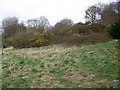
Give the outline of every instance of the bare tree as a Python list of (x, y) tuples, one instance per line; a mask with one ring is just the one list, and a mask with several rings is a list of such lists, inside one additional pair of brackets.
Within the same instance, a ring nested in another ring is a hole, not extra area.
[(61, 29), (67, 27), (69, 27), (73, 25), (73, 21), (70, 19), (64, 18), (66, 19), (63, 19), (56, 23), (54, 27), (57, 29)]
[(118, 18), (118, 12), (119, 12), (117, 7), (117, 3), (116, 2), (112, 2), (114, 3), (111, 3), (107, 5), (105, 5), (105, 7), (101, 15), (101, 17), (102, 21), (107, 23), (111, 23), (115, 22)]
[(100, 17), (101, 20), (102, 11), (103, 12), (106, 4), (98, 2), (100, 3), (94, 5), (97, 7), (97, 12)]
[(94, 5), (94, 6), (89, 7), (85, 12), (87, 14), (85, 16), (86, 20), (91, 22), (92, 23), (97, 20), (101, 18), (99, 18), (99, 13), (97, 12), (100, 12), (100, 9)]
[(8, 17), (4, 19), (3, 18), (2, 25), (2, 29), (5, 31), (3, 33), (5, 37), (7, 37), (11, 36), (16, 33), (17, 29), (18, 22), (18, 18), (14, 17)]
[(119, 14), (119, 2), (113, 2), (109, 4), (99, 3), (89, 7), (85, 12), (86, 13), (85, 17), (87, 21), (87, 22), (91, 22), (92, 23), (98, 20), (109, 23), (111, 23), (118, 19), (118, 14), (119, 16), (118, 12)]
[(44, 16), (39, 17), (41, 18), (32, 19), (27, 21), (28, 25), (29, 28), (33, 30), (34, 28), (34, 30), (38, 30), (42, 32), (49, 26), (49, 22), (47, 18)]
[(29, 19), (31, 20), (27, 20), (28, 26), (31, 27), (37, 27), (37, 21), (38, 23), (37, 19)]
[(120, 19), (120, 1), (117, 2), (117, 3), (118, 15), (119, 21)]
[(73, 21), (70, 19), (67, 18), (60, 20), (59, 24), (60, 23), (65, 25), (72, 26), (73, 25)]
[(45, 16), (41, 16), (38, 20), (39, 21), (39, 25), (37, 26), (44, 28), (44, 29), (48, 27), (49, 25), (49, 21), (48, 20)]

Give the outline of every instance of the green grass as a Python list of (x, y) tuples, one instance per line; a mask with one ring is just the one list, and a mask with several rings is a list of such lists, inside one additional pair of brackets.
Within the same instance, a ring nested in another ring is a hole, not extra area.
[(37, 48), (14, 49), (4, 49), (3, 52), (4, 52), (2, 65), (3, 69), (3, 82), (2, 87), (4, 88), (17, 87), (22, 87), (27, 88), (25, 87), (44, 88), (53, 88), (58, 87), (56, 88), (65, 87), (63, 88), (72, 87), (88, 88), (109, 87), (118, 87), (118, 59), (117, 48), (118, 50), (117, 44), (117, 40), (113, 40), (108, 42), (94, 45), (64, 47), (59, 45), (48, 46)]
[[(0, 90), (2, 87), (2, 51), (0, 46)], [(0, 42), (1, 42), (1, 41), (0, 40)]]

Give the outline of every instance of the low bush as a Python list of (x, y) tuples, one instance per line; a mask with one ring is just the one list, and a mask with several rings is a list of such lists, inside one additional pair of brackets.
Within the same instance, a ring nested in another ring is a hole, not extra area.
[(44, 46), (48, 44), (47, 42), (48, 40), (47, 41), (48, 36), (43, 34), (41, 35), (34, 36), (29, 40), (30, 42), (29, 43), (30, 47), (37, 47)]
[(71, 26), (63, 26), (65, 27), (58, 28), (54, 28), (53, 27), (52, 32), (56, 37), (56, 35), (59, 36), (63, 36), (71, 34), (70, 32), (71, 28)]
[(87, 34), (99, 32), (106, 32), (106, 28), (108, 27), (108, 24), (101, 22), (95, 22), (97, 23), (89, 24), (78, 24), (80, 23), (75, 24), (72, 28), (72, 34), (81, 34), (82, 33)]
[(88, 32), (89, 28), (87, 25), (83, 25), (75, 24), (72, 28), (72, 34), (75, 34), (86, 33)]
[(49, 44), (61, 44), (66, 46), (67, 44), (67, 46), (76, 45), (85, 45), (99, 43), (111, 40), (112, 39), (110, 35), (108, 33), (100, 32), (98, 33), (84, 34), (76, 34), (65, 36), (55, 36), (49, 39)]
[(109, 25), (103, 22), (97, 22), (95, 23), (94, 23), (90, 25), (90, 29), (94, 32), (106, 32), (106, 29), (108, 26)]
[(38, 47), (48, 45), (48, 39), (50, 36), (50, 34), (48, 33), (41, 33), (41, 34), (29, 36), (30, 35), (21, 34), (17, 36), (16, 34), (15, 37), (7, 38), (9, 39), (4, 40), (3, 45), (3, 47), (7, 47), (12, 46), (15, 48), (25, 48), (34, 47)]

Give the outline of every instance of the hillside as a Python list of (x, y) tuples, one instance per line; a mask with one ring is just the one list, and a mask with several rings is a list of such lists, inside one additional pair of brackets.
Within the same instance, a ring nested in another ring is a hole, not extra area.
[(113, 40), (111, 41), (99, 44), (93, 45), (76, 46), (66, 47), (58, 45), (44, 46), (45, 47), (35, 48), (27, 48), (21, 49), (7, 48), (3, 50), (4, 55), (3, 56), (3, 60), (2, 64), (3, 70), (3, 88), (18, 87), (29, 87), (42, 88), (53, 87), (51, 88), (58, 87), (73, 87), (88, 88), (109, 87), (118, 87), (118, 67), (117, 40)]

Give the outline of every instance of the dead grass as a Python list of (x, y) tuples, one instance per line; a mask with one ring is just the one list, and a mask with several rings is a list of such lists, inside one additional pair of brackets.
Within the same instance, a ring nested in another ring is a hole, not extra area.
[(48, 46), (37, 48), (27, 48), (21, 49), (3, 50), (4, 51), (3, 62), (3, 86), (4, 88), (8, 87), (19, 87), (44, 88), (62, 88), (60, 87), (69, 88), (73, 88), (77, 87), (84, 88), (91, 88), (110, 87), (114, 87), (114, 88), (118, 87), (117, 70), (117, 50), (115, 47), (117, 43), (118, 42), (114, 40), (109, 42), (93, 45), (77, 46), (65, 47), (58, 45)]

